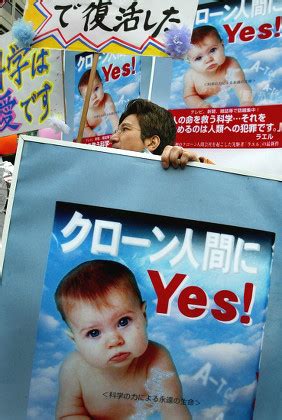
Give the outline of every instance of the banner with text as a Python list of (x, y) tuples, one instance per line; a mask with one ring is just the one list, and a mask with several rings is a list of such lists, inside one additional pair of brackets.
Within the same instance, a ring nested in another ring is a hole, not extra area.
[(11, 33), (0, 36), (1, 45), (0, 50), (0, 138), (6, 135), (32, 131), (48, 125), (47, 119), (51, 116), (57, 114), (64, 118), (64, 95), (62, 71), (62, 57), (60, 51), (51, 51), (44, 49), (31, 49), (25, 48), (21, 49), (13, 42)]
[(45, 0), (28, 0), (24, 16), (27, 21), (31, 20), (35, 26), (36, 34), (32, 45), (47, 48), (67, 49), (77, 51), (88, 51), (109, 53), (152, 55), (159, 55), (166, 56), (164, 41), (164, 31), (174, 26), (186, 26), (192, 30), (196, 12), (198, 0), (173, 0), (152, 1), (146, 0), (119, 0), (90, 2), (90, 0), (85, 0), (75, 3), (67, 1)]

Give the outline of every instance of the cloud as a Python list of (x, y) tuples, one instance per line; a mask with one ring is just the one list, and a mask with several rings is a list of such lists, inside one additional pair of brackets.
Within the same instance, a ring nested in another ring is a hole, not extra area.
[(193, 415), (193, 420), (217, 420), (224, 419), (224, 414), (226, 410), (226, 407), (224, 406), (216, 406), (217, 405), (201, 410), (199, 414)]
[(52, 316), (47, 314), (41, 313), (40, 312), (40, 317), (39, 319), (42, 326), (42, 327), (52, 331), (56, 330), (59, 326), (60, 324), (58, 320), (57, 320)]
[(275, 63), (281, 58), (282, 52), (282, 47), (274, 47), (272, 48), (258, 51), (249, 55), (249, 59), (257, 61), (257, 60), (266, 61), (268, 64)]
[(257, 356), (258, 348), (254, 346), (241, 344), (242, 343), (216, 343), (205, 346), (201, 346), (188, 351), (194, 358), (217, 365), (224, 369), (227, 369), (232, 371), (236, 371), (241, 370), (243, 366), (248, 364), (253, 358)]
[(138, 88), (139, 86), (139, 82), (133, 82), (117, 90), (117, 94), (120, 95), (127, 95), (131, 96)]
[(253, 382), (240, 388), (235, 389), (232, 394), (233, 398), (237, 400), (244, 401), (248, 401), (252, 398), (254, 398), (255, 393), (257, 385), (257, 381), (253, 381)]
[(42, 407), (35, 405), (36, 406), (29, 407), (27, 414), (28, 418), (35, 419), (43, 419), (44, 417), (45, 411)]
[(256, 87), (256, 90), (260, 90), (258, 91), (269, 89), (270, 81), (268, 80), (262, 80), (264, 81), (259, 81), (261, 82), (257, 83)]

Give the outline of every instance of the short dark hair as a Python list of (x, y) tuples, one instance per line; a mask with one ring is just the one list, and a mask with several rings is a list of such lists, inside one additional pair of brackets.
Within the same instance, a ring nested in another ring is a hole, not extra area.
[(119, 289), (123, 290), (125, 294), (132, 293), (139, 303), (143, 303), (140, 291), (134, 275), (130, 269), (124, 265), (118, 262), (110, 260), (90, 260), (77, 266), (64, 276), (57, 288), (54, 296), (57, 308), (61, 315), (63, 320), (67, 323), (67, 312), (76, 301), (84, 301), (94, 303), (98, 306), (102, 304), (107, 304), (106, 299), (113, 289)]
[(222, 39), (218, 31), (214, 26), (208, 25), (204, 25), (198, 27), (193, 30), (191, 38), (191, 44), (193, 44), (194, 45), (199, 43), (202, 42), (205, 37), (211, 34), (213, 34), (217, 37), (219, 41), (222, 41)]
[(155, 135), (158, 135), (160, 139), (160, 144), (153, 152), (154, 154), (161, 155), (166, 145), (175, 145), (176, 131), (176, 126), (172, 114), (164, 108), (150, 101), (143, 99), (135, 99), (128, 102), (125, 110), (118, 121), (120, 125), (124, 119), (130, 115), (136, 114), (141, 130), (141, 137), (142, 141)]
[[(84, 72), (79, 81), (78, 85), (78, 89), (81, 94), (80, 90), (81, 88), (82, 87), (87, 86), (89, 81), (90, 75), (90, 71), (92, 70), (86, 70), (88, 71)], [(96, 71), (95, 78), (97, 78), (101, 83), (102, 81), (101, 77), (98, 71), (97, 69)]]

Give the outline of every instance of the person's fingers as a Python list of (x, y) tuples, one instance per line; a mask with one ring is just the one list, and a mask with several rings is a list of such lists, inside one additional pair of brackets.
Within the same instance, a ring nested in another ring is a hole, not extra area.
[(167, 169), (169, 167), (170, 163), (170, 152), (173, 146), (166, 146), (163, 151), (163, 152), (161, 156), (161, 162), (164, 169)]
[(194, 161), (199, 162), (199, 159), (196, 153), (184, 149), (180, 146), (166, 146), (162, 154), (161, 159), (163, 168), (167, 169), (170, 165), (176, 168), (184, 168), (187, 164), (190, 161)]
[(170, 163), (174, 168), (178, 168), (180, 166), (181, 158), (183, 154), (184, 150), (182, 147), (178, 146), (175, 146), (171, 148), (169, 158)]

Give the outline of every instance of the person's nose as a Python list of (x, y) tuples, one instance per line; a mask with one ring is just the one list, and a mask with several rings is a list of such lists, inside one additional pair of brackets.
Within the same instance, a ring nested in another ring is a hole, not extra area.
[(112, 141), (117, 140), (119, 139), (119, 134), (118, 130), (115, 130), (113, 134), (111, 135), (110, 140), (110, 141), (114, 140)]
[(206, 53), (205, 59), (205, 63), (208, 63), (212, 61), (213, 59), (212, 55), (208, 53), (207, 55)]
[(125, 343), (124, 339), (122, 335), (119, 331), (112, 331), (114, 332), (109, 332), (107, 338), (107, 348), (110, 348), (120, 346), (124, 344)]

